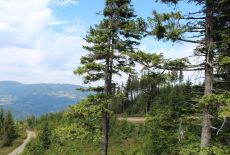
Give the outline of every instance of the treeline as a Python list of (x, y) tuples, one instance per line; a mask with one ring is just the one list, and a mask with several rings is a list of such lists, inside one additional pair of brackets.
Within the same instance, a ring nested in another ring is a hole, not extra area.
[[(108, 154), (114, 155), (121, 154), (143, 154), (147, 155), (158, 154), (199, 154), (200, 150), (200, 132), (202, 128), (202, 106), (196, 101), (201, 97), (204, 88), (203, 84), (192, 85), (189, 81), (185, 82), (181, 82), (169, 76), (165, 82), (159, 83), (154, 83), (157, 85), (150, 87), (156, 93), (146, 94), (144, 85), (141, 86), (141, 80), (145, 79), (143, 74), (140, 78), (135, 77), (128, 79), (124, 86), (119, 86), (114, 92), (115, 96), (112, 101), (110, 120), (110, 125)], [(76, 152), (80, 155), (96, 155), (100, 154), (100, 143), (101, 107), (98, 108), (98, 103), (103, 100), (91, 96), (61, 113), (51, 113), (39, 118), (32, 117), (28, 119), (28, 124), (33, 124), (38, 134), (37, 139), (33, 140), (26, 148), (24, 154), (26, 155), (33, 154), (37, 155), (42, 154), (46, 155), (53, 154), (76, 154)], [(229, 127), (227, 124), (221, 129), (222, 120), (218, 119), (217, 113), (213, 119), (214, 126), (212, 132), (213, 138), (207, 154), (226, 155), (230, 153), (228, 145), (229, 135)], [(117, 120), (117, 116), (125, 118), (131, 116), (146, 117), (145, 123), (139, 123), (135, 124)], [(154, 79), (148, 79), (146, 83), (154, 82)], [(133, 98), (131, 99), (130, 91), (133, 91)], [(128, 86), (133, 82), (135, 87)], [(145, 107), (149, 107), (147, 111)], [(216, 112), (214, 107), (213, 111)]]
[[(204, 83), (197, 84), (193, 84), (189, 81), (183, 82), (183, 78), (179, 78), (179, 76), (166, 76), (164, 81), (163, 77), (157, 78), (155, 74), (151, 75), (146, 75), (146, 74), (139, 77), (129, 77), (125, 85), (117, 88), (111, 109), (116, 115), (125, 117), (136, 116), (145, 116), (147, 119), (144, 126), (145, 130), (143, 131), (146, 138), (142, 150), (146, 155), (159, 154), (199, 154), (200, 150), (200, 132), (202, 128), (202, 109), (203, 105), (199, 103), (200, 98), (202, 97), (204, 89)], [(230, 123), (227, 119), (223, 124), (223, 120), (219, 119), (218, 115), (219, 109), (215, 107), (210, 107), (213, 117), (212, 121), (214, 125), (211, 132), (213, 139), (209, 142), (211, 143), (207, 152), (202, 154), (216, 154), (221, 155), (230, 153), (230, 149), (228, 148), (229, 142)], [(158, 78), (161, 82), (157, 81)]]
[[(81, 154), (93, 154), (97, 149), (104, 155), (109, 153), (124, 154), (144, 154), (148, 155), (157, 154), (214, 154), (218, 155), (229, 154), (230, 102), (230, 51), (230, 42), (229, 38), (230, 32), (229, 18), (230, 20), (230, 1), (222, 0), (184, 0), (183, 3), (192, 3), (197, 11), (184, 15), (176, 6), (182, 1), (178, 0), (161, 0), (157, 1), (174, 7), (171, 12), (161, 13), (161, 10), (154, 10), (152, 15), (146, 21), (136, 15), (130, 0), (106, 0), (102, 13), (103, 17), (100, 22), (89, 29), (85, 38), (87, 45), (82, 47), (89, 52), (80, 59), (81, 65), (73, 72), (83, 77), (84, 83), (88, 84), (102, 80), (104, 85), (97, 87), (92, 87), (88, 90), (95, 90), (97, 94), (91, 95), (77, 104), (70, 107), (56, 119), (52, 115), (47, 117), (57, 123), (52, 126), (51, 122), (52, 135), (51, 146), (62, 149), (65, 142), (69, 145), (68, 149), (58, 151), (67, 151), (74, 149)], [(175, 42), (182, 42), (192, 43), (197, 45), (193, 55), (176, 59), (165, 58), (163, 54), (152, 53), (138, 49), (142, 38), (152, 36), (159, 40)], [(146, 116), (146, 123), (141, 125), (121, 124), (114, 119), (117, 115), (132, 115)], [(184, 82), (183, 77), (184, 71), (200, 71), (204, 80), (201, 84), (197, 84), (193, 81)], [(116, 75), (121, 77), (125, 72), (129, 77), (127, 83), (120, 87), (114, 80)], [(125, 148), (128, 152), (119, 152), (119, 149), (111, 150), (118, 143), (122, 144), (117, 148)], [(202, 62), (192, 61), (188, 58), (196, 58), (203, 57)], [(52, 154), (53, 149), (45, 149), (44, 152)], [(141, 70), (134, 69), (137, 64), (141, 66)], [(127, 143), (134, 147), (127, 149)], [(57, 126), (58, 120), (61, 125)], [(141, 71), (142, 75), (138, 76)]]
[[(182, 100), (186, 101), (190, 99), (192, 95), (191, 89), (192, 85), (193, 84), (189, 81), (183, 84), (183, 73), (180, 73), (179, 76), (176, 74), (161, 74), (151, 73), (147, 74), (144, 74), (139, 77), (137, 75), (133, 76), (129, 76), (125, 84), (121, 84), (123, 85), (117, 87), (114, 91), (115, 96), (114, 96), (112, 105), (111, 106), (113, 110), (111, 110), (117, 114), (122, 113), (126, 113), (129, 115), (134, 115), (138, 114), (141, 115), (148, 114), (151, 109), (153, 105), (152, 105), (155, 99), (156, 99), (160, 96), (167, 96), (166, 99), (170, 94), (171, 93), (164, 91), (167, 90), (166, 88), (180, 87), (182, 88), (177, 91), (178, 92), (182, 93), (180, 94), (188, 97), (184, 98), (182, 98), (178, 99), (182, 101)], [(186, 85), (188, 87), (187, 92), (183, 89)], [(202, 92), (201, 88), (197, 94), (199, 94), (199, 96)], [(178, 98), (178, 96), (177, 96), (170, 97), (174, 99)], [(196, 87), (203, 87), (200, 85)], [(162, 101), (165, 102), (164, 98)], [(162, 93), (165, 92), (164, 94)]]
[[(87, 118), (83, 121), (84, 117), (77, 117), (73, 120), (69, 115), (70, 109), (66, 110), (66, 111), (58, 113), (51, 113), (35, 119), (34, 129), (37, 131), (37, 138), (32, 140), (26, 147), (22, 155), (41, 155), (39, 154), (48, 155), (52, 154), (59, 155), (67, 155), (65, 154), (74, 155), (76, 154), (81, 155), (97, 155), (101, 153), (100, 144), (100, 134), (96, 132), (95, 125), (100, 125), (98, 118), (91, 120)], [(109, 154), (113, 155), (122, 154), (130, 154), (143, 153), (147, 134), (146, 133), (146, 129), (143, 124), (130, 124), (125, 121), (120, 121), (116, 120), (115, 116), (111, 117), (111, 123), (109, 137), (110, 135), (110, 142), (111, 144), (108, 149)], [(78, 121), (87, 125), (88, 131), (87, 133), (85, 129), (75, 131), (76, 127), (72, 126)]]
[(10, 146), (15, 139), (19, 136), (18, 134), (14, 120), (10, 111), (6, 112), (1, 108), (0, 111), (0, 147), (6, 146)]
[[(229, 36), (229, 18), (230, 2), (221, 0), (184, 0), (183, 3), (193, 3), (198, 10), (190, 13), (184, 14), (176, 7), (170, 12), (161, 13), (161, 10), (154, 10), (152, 16), (146, 21), (136, 15), (130, 0), (106, 0), (104, 8), (102, 12), (103, 18), (99, 23), (90, 28), (85, 38), (88, 46), (83, 46), (89, 53), (81, 58), (81, 65), (73, 72), (77, 75), (82, 75), (85, 83), (89, 83), (101, 80), (104, 80), (104, 85), (93, 89), (101, 92), (101, 94), (83, 102), (85, 107), (91, 107), (94, 100), (98, 107), (92, 106), (96, 110), (101, 110), (101, 129), (102, 155), (107, 155), (107, 150), (109, 142), (109, 121), (111, 112), (112, 102), (115, 96), (114, 91), (117, 86), (113, 80), (115, 76), (121, 76), (123, 72), (131, 76), (138, 72), (134, 68), (135, 64), (139, 64), (148, 75), (155, 74), (156, 78), (152, 82), (159, 82), (157, 76), (177, 75), (175, 73), (186, 71), (199, 71), (204, 70), (203, 94), (194, 102), (199, 103), (200, 110), (202, 108), (202, 128), (200, 132), (200, 153), (206, 153), (212, 151), (210, 147), (213, 135), (213, 124), (215, 124), (215, 119), (223, 120), (223, 124), (219, 130), (229, 121), (229, 78), (230, 80), (229, 71), (230, 58), (229, 51), (230, 47)], [(141, 39), (153, 35), (156, 39), (165, 41), (194, 43), (197, 46), (193, 55), (176, 59), (167, 59), (162, 54), (150, 53), (138, 49)], [(148, 95), (145, 108), (145, 112), (149, 111), (152, 102), (156, 96), (149, 95), (147, 94), (156, 93), (154, 89), (146, 87), (144, 95)], [(162, 3), (177, 6), (181, 1), (177, 0), (161, 0)], [(131, 104), (135, 96), (133, 90), (126, 92), (126, 99), (131, 99)], [(204, 60), (198, 63), (194, 62), (190, 62), (190, 57), (203, 57)], [(123, 107), (128, 106), (124, 103)], [(127, 92), (129, 93), (127, 98)]]

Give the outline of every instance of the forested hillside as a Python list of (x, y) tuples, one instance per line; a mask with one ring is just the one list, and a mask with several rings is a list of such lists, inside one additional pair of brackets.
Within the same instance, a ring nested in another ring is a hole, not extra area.
[(8, 154), (22, 143), (26, 135), (25, 134), (25, 127), (22, 122), (15, 122), (12, 115), (10, 111), (4, 111), (1, 107), (0, 109), (0, 154), (3, 155)]
[[(74, 74), (82, 76), (85, 84), (96, 82), (105, 84), (81, 90), (83, 91), (91, 90), (96, 92), (60, 113), (48, 114), (38, 118), (32, 117), (28, 119), (28, 125), (37, 132), (37, 138), (31, 141), (24, 151), (24, 155), (63, 155), (68, 154), (91, 155), (95, 154), (110, 155), (178, 155), (226, 155), (230, 154), (230, 54), (230, 42), (229, 37), (230, 1), (224, 0), (183, 0), (183, 2), (193, 4), (194, 12), (185, 13), (179, 9), (180, 0), (162, 0), (156, 1), (163, 5), (167, 4), (170, 12), (163, 12), (158, 8), (153, 8), (153, 12), (148, 19), (143, 19), (136, 13), (130, 0), (105, 0), (104, 9), (98, 14), (102, 16), (99, 22), (90, 27), (85, 38), (86, 43), (83, 47), (87, 52), (80, 60), (80, 65), (74, 70)], [(185, 57), (169, 58), (158, 52), (144, 51), (140, 47), (142, 39), (147, 37), (154, 42), (161, 41), (176, 43), (183, 42), (194, 44), (194, 53)], [(146, 119), (139, 122), (125, 121), (125, 117), (129, 118), (136, 116)], [(122, 84), (115, 79), (124, 78), (125, 73), (128, 77), (126, 82)], [(201, 75), (195, 79), (194, 75)]]
[(23, 84), (18, 82), (10, 81), (0, 81), (0, 106), (7, 110), (11, 110), (15, 118), (20, 119), (25, 119), (31, 115), (40, 116), (45, 113), (62, 111), (69, 106), (79, 101), (84, 98), (92, 92), (82, 92), (75, 89), (79, 88), (83, 88), (81, 86), (64, 84)]
[[(141, 80), (134, 79), (128, 80), (126, 86), (119, 88), (116, 92), (116, 96), (112, 102), (113, 104), (110, 125), (108, 154), (114, 155), (121, 154), (125, 154), (129, 155), (136, 154), (156, 155), (161, 154), (199, 154), (200, 148), (200, 132), (202, 128), (202, 109), (196, 101), (202, 95), (203, 89), (203, 85), (193, 85), (189, 82), (178, 84), (170, 84), (171, 82), (162, 83), (160, 88), (158, 84), (154, 85), (143, 85), (144, 81), (148, 83), (153, 80), (142, 77)], [(24, 155), (33, 154), (37, 155), (40, 154), (48, 155), (53, 154), (71, 154), (87, 155), (100, 154), (100, 113), (98, 114), (99, 109), (96, 105), (92, 105), (95, 99), (92, 95), (88, 100), (85, 100), (69, 108), (64, 113), (50, 114), (37, 119), (33, 118), (28, 120), (30, 126), (35, 128), (38, 134), (37, 139), (33, 140), (26, 148)], [(216, 118), (215, 123), (215, 127), (212, 132), (214, 136), (211, 142), (211, 146), (209, 149), (210, 154), (226, 155), (230, 153), (228, 141), (229, 139), (229, 129), (227, 125), (221, 129), (222, 121)], [(127, 122), (126, 117), (145, 117), (146, 121), (137, 123)], [(149, 94), (144, 91), (147, 88), (157, 92)], [(130, 98), (131, 90), (135, 97)], [(91, 107), (91, 109), (84, 108), (86, 105)], [(123, 118), (123, 120), (118, 120), (118, 118)]]

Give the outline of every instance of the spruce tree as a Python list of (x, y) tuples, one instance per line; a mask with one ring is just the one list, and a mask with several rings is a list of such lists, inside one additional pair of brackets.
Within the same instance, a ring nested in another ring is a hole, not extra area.
[[(142, 19), (138, 18), (134, 14), (134, 10), (130, 4), (131, 0), (106, 0), (105, 5), (103, 12), (104, 17), (101, 22), (93, 27), (91, 27), (85, 39), (87, 43), (91, 44), (91, 46), (83, 46), (89, 53), (88, 55), (81, 58), (81, 62), (82, 66), (78, 68), (75, 72), (75, 74), (82, 75), (84, 76), (84, 82), (87, 83), (94, 81), (103, 80), (104, 84), (103, 88), (105, 96), (111, 96), (114, 85), (113, 80), (112, 81), (114, 75), (120, 75), (120, 72), (133, 73), (133, 71), (131, 68), (134, 64), (132, 60), (124, 55), (128, 52), (134, 52), (134, 47), (139, 44), (139, 40), (141, 39), (141, 33), (145, 30), (145, 25)], [(102, 117), (102, 155), (107, 155), (108, 142), (109, 120), (109, 114), (105, 111)], [(104, 108), (109, 110), (109, 104)]]
[(2, 139), (3, 130), (4, 126), (4, 111), (2, 107), (0, 110), (0, 139)]
[(220, 18), (214, 18), (214, 27), (215, 31), (214, 34), (215, 46), (216, 53), (218, 53), (218, 58), (217, 56), (218, 62), (217, 71), (214, 75), (214, 86), (218, 86), (218, 89), (226, 90), (230, 91), (230, 51), (229, 53), (230, 47), (230, 42), (229, 38), (230, 34), (230, 26), (229, 22), (230, 16), (230, 2), (224, 1), (219, 1), (218, 7), (216, 7), (213, 11), (216, 16), (222, 17)]
[[(186, 14), (188, 15), (181, 15), (180, 11), (176, 11), (169, 13), (165, 13), (161, 14), (154, 11), (153, 13), (154, 17), (150, 19), (150, 21), (152, 28), (151, 34), (156, 36), (159, 39), (166, 40), (170, 40), (174, 42), (180, 41), (199, 44), (196, 50), (196, 55), (203, 56), (205, 59), (204, 63), (191, 66), (194, 70), (205, 69), (204, 92), (204, 96), (210, 96), (214, 91), (213, 85), (214, 81), (213, 77), (214, 73), (215, 61), (220, 54), (220, 53), (224, 53), (224, 50), (219, 47), (229, 48), (229, 43), (224, 36), (225, 31), (229, 31), (229, 23), (229, 10), (222, 6), (229, 6), (229, 1), (221, 0), (194, 0), (190, 1), (184, 0), (184, 2), (194, 2), (197, 6), (201, 6), (203, 8), (197, 12)], [(204, 148), (208, 146), (211, 136), (211, 115), (209, 109), (209, 105), (206, 104), (203, 109), (203, 120), (201, 138), (201, 148)], [(175, 5), (179, 3), (179, 0), (160, 0), (164, 3), (169, 3)], [(226, 24), (224, 26), (217, 26), (219, 21)], [(221, 37), (218, 38), (218, 33)], [(223, 43), (223, 38), (226, 40)]]
[(7, 112), (7, 113), (4, 120), (3, 135), (2, 142), (3, 146), (7, 146), (11, 145), (12, 141), (18, 136), (15, 125), (11, 112)]
[(142, 92), (142, 95), (146, 97), (147, 99), (145, 108), (145, 112), (148, 113), (150, 109), (152, 102), (154, 98), (157, 94), (157, 91), (160, 86), (164, 80), (164, 78), (161, 74), (152, 72), (148, 72), (147, 74), (142, 75), (141, 79), (140, 80), (140, 88)]
[[(0, 110), (0, 124), (3, 125), (4, 121), (4, 111), (2, 107)], [(1, 125), (0, 127), (2, 127)]]
[(34, 115), (30, 115), (32, 116), (28, 117), (26, 121), (29, 128), (34, 128), (34, 127), (36, 123), (36, 117)]
[(43, 127), (41, 132), (40, 139), (41, 143), (43, 148), (48, 149), (50, 147), (51, 141), (51, 130), (49, 125), (48, 122), (46, 122)]

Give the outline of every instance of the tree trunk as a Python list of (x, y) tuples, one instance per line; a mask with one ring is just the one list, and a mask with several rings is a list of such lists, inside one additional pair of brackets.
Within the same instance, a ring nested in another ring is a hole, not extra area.
[[(102, 155), (107, 155), (108, 149), (108, 140), (109, 124), (109, 114), (107, 112), (103, 112), (102, 117)], [(110, 64), (109, 57), (107, 57), (106, 62), (105, 76), (104, 93), (106, 96), (110, 94), (111, 90), (110, 90), (111, 85), (109, 84), (111, 84), (110, 79), (110, 71), (109, 73), (110, 68)], [(107, 109), (109, 108), (108, 105), (105, 105), (106, 110)]]
[(149, 111), (151, 102), (151, 98), (150, 95), (148, 95), (146, 105), (146, 115)]
[(130, 96), (131, 104), (133, 104), (133, 94), (132, 87), (130, 91)]
[(208, 146), (210, 138), (211, 138), (211, 134), (210, 129), (211, 124), (209, 112), (207, 107), (206, 106), (203, 110), (203, 123), (202, 128), (201, 143), (201, 148), (204, 148)]
[[(206, 37), (205, 39), (206, 43), (205, 43), (207, 50), (206, 48), (205, 65), (205, 88), (204, 95), (208, 95), (212, 93), (213, 85), (213, 43), (213, 31), (212, 4), (207, 0), (206, 1)], [(210, 114), (208, 109), (208, 105), (204, 107), (203, 112), (203, 122), (202, 126), (201, 143), (201, 148), (204, 148), (208, 146), (210, 138), (211, 138), (211, 131), (210, 129), (211, 125), (211, 121)]]
[(108, 149), (108, 136), (109, 124), (109, 120), (108, 113), (104, 112), (102, 118), (102, 155), (107, 155)]
[[(112, 95), (112, 78), (113, 64), (113, 60), (114, 46), (113, 48), (114, 38), (112, 33), (111, 35), (108, 39), (108, 43), (110, 47), (109, 52), (107, 55), (106, 62), (105, 75), (104, 94), (107, 96)], [(103, 112), (102, 117), (102, 155), (106, 155), (108, 154), (108, 150), (109, 136), (108, 137), (109, 129), (109, 113), (107, 112)], [(110, 109), (110, 105), (104, 105), (106, 106), (105, 109)], [(111, 18), (110, 20), (112, 20)]]

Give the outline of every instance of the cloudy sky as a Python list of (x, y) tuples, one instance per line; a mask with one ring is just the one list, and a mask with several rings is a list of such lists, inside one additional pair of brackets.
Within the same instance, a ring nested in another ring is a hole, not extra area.
[[(95, 14), (103, 9), (104, 0), (0, 0), (0, 81), (7, 80), (11, 80), (26, 83), (61, 83), (82, 84), (81, 78), (74, 75), (73, 71), (79, 64), (79, 58), (87, 52), (82, 49), (82, 47), (85, 43), (83, 39), (90, 25), (97, 24), (101, 17)], [(150, 52), (162, 52), (168, 57), (175, 58), (175, 57), (191, 55), (194, 45), (190, 44), (181, 44), (183, 43), (174, 44), (167, 42), (159, 42), (152, 38), (147, 38), (142, 41), (140, 48)], [(162, 11), (169, 11), (167, 5), (162, 5), (154, 2), (154, 0), (133, 0), (133, 4), (137, 14), (144, 18), (151, 16), (152, 10), (156, 9)], [(177, 7), (182, 9), (185, 13), (194, 10), (191, 4), (182, 4)]]

